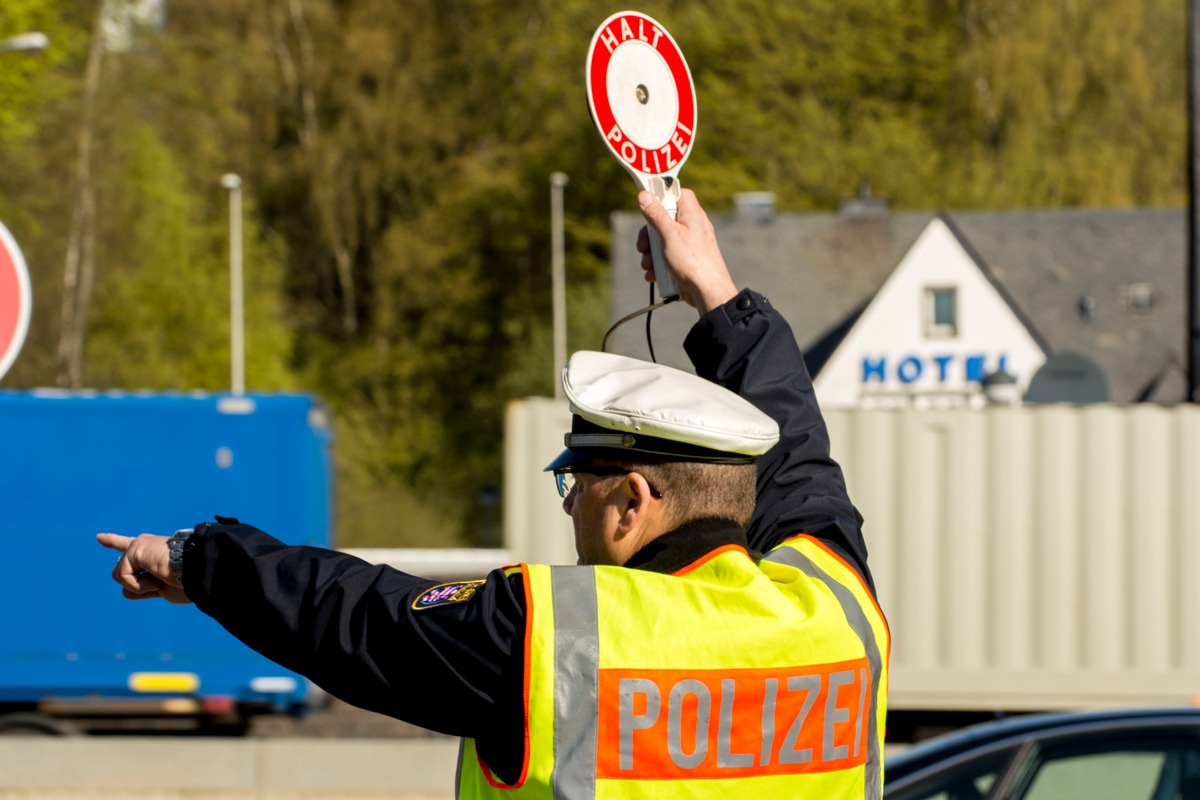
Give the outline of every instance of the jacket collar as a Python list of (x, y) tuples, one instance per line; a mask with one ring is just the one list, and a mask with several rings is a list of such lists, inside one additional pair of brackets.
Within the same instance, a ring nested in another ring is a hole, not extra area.
[(677, 572), (690, 565), (712, 551), (727, 545), (734, 544), (748, 550), (748, 543), (744, 529), (731, 520), (717, 519), (706, 519), (688, 523), (653, 540), (637, 552), (626, 562), (625, 567), (669, 574)]

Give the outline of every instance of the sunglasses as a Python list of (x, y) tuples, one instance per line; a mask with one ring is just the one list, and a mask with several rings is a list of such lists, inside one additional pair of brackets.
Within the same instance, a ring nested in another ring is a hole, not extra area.
[[(564, 499), (576, 486), (575, 474), (586, 474), (600, 476), (628, 475), (635, 471), (617, 467), (595, 466), (597, 467), (565, 467), (554, 470), (554, 475), (559, 495)], [(652, 496), (657, 499), (662, 499), (663, 495), (652, 485), (647, 481)]]

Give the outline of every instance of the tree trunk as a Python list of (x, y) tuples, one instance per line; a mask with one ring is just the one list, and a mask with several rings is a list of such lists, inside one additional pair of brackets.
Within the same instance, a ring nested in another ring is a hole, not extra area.
[(92, 31), (83, 89), (83, 100), (74, 183), (72, 214), (64, 266), (62, 313), (58, 354), (57, 385), (75, 389), (82, 387), (83, 356), (87, 311), (94, 282), (95, 262), (95, 194), (91, 171), (94, 130), (94, 108), (102, 70), (103, 44), (102, 26), (107, 12), (108, 0), (102, 0), (98, 5)]

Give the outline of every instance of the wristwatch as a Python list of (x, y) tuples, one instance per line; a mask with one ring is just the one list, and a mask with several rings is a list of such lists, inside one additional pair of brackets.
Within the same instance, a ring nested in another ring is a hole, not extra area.
[(194, 531), (193, 527), (176, 531), (168, 540), (169, 570), (171, 578), (183, 586), (183, 566), (184, 544)]

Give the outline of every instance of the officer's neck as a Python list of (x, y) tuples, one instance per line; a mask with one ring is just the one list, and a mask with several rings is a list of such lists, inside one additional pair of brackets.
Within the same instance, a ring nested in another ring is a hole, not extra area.
[(707, 519), (685, 524), (674, 530), (657, 537), (642, 547), (625, 562), (625, 567), (670, 574), (681, 570), (718, 548), (732, 544), (748, 549), (747, 539), (744, 529), (731, 520)]

